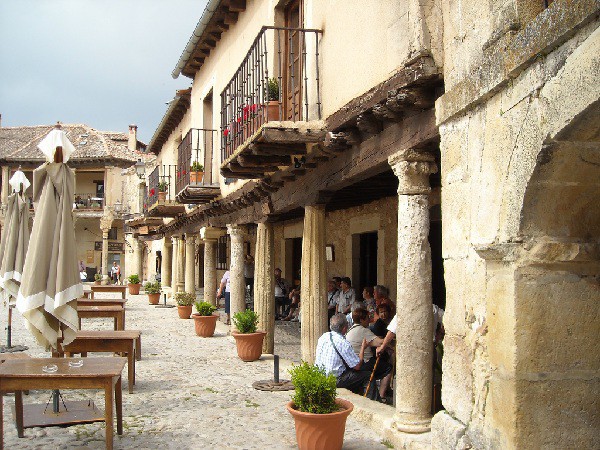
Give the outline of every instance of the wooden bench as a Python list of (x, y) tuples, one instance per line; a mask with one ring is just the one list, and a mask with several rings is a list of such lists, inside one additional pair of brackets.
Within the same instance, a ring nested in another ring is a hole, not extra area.
[(81, 354), (82, 357), (86, 357), (88, 352), (102, 352), (126, 354), (128, 362), (128, 381), (129, 393), (133, 393), (133, 387), (135, 384), (135, 360), (139, 359), (138, 355), (138, 348), (141, 348), (141, 332), (136, 330), (118, 331), (105, 330), (101, 331), (81, 331), (77, 332), (75, 340), (69, 344), (62, 347), (62, 351), (57, 355), (70, 357), (74, 354)]
[(124, 330), (125, 322), (125, 308), (118, 306), (78, 306), (77, 308), (79, 319), (79, 327), (81, 330), (81, 318), (97, 318), (112, 317), (114, 320), (114, 330)]
[(126, 298), (127, 285), (91, 285), (91, 298), (94, 299), (94, 294), (97, 292), (121, 293), (121, 298), (124, 299)]

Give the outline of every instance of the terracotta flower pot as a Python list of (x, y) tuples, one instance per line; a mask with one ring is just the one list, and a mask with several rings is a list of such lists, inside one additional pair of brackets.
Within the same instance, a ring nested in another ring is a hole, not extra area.
[(198, 336), (205, 337), (209, 337), (213, 336), (216, 326), (216, 322), (219, 317), (218, 315), (202, 316), (196, 313), (191, 316), (195, 322), (195, 331)]
[(94, 283), (96, 285), (101, 285), (101, 280), (95, 280)]
[(179, 305), (177, 306), (178, 312), (178, 314), (181, 319), (189, 319), (192, 312), (192, 305), (184, 306)]
[(161, 191), (159, 191), (158, 194), (158, 201), (161, 202), (165, 202), (166, 200), (166, 194), (168, 193)]
[(286, 406), (291, 415), (294, 417), (296, 432), (297, 443), (299, 450), (334, 450), (342, 448), (345, 430), (346, 419), (353, 409), (353, 403), (337, 397), (336, 402), (342, 409), (336, 412), (327, 414), (318, 414), (302, 412), (296, 410), (292, 401), (288, 402)]
[(130, 283), (129, 282), (128, 287), (129, 294), (135, 295), (139, 295), (141, 285), (140, 283), (134, 284)]
[(198, 184), (202, 183), (204, 172), (190, 172), (190, 184)]
[(243, 361), (248, 362), (258, 360), (262, 353), (262, 348), (264, 337), (267, 333), (262, 331), (258, 331), (254, 333), (247, 333), (245, 334), (234, 332), (232, 334), (236, 341), (237, 351), (238, 355)]
[(147, 294), (148, 296), (149, 304), (154, 305), (155, 305), (159, 304), (160, 298), (160, 292), (158, 293)]
[(279, 101), (275, 100), (272, 100), (268, 102), (267, 107), (267, 115), (268, 121), (276, 121), (281, 120), (279, 114)]

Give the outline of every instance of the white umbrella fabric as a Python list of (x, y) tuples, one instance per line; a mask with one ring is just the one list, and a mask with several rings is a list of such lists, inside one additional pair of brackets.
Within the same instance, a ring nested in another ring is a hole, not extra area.
[[(74, 172), (65, 164), (71, 154), (75, 149), (61, 129), (54, 129), (37, 145), (46, 156), (47, 161), (33, 172), (33, 196), (35, 204), (35, 217), (17, 300), (17, 308), (25, 319), (27, 327), (41, 345), (57, 349), (57, 341), (62, 336), (64, 345), (73, 341), (78, 327), (77, 299), (83, 295), (83, 287), (80, 280), (77, 264), (75, 234), (72, 212), (72, 205), (74, 200), (75, 180)], [(59, 162), (55, 162), (55, 153), (63, 156), (57, 158)]]
[(2, 351), (13, 351), (11, 341), (11, 313), (9, 309), (13, 307), (17, 297), (22, 277), (24, 263), (30, 237), (29, 224), (29, 208), (23, 193), (31, 185), (22, 171), (18, 169), (8, 182), (13, 187), (13, 192), (8, 198), (6, 213), (5, 225), (0, 242), (0, 294), (2, 310), (1, 317), (8, 317), (8, 327), (7, 348), (2, 347)]

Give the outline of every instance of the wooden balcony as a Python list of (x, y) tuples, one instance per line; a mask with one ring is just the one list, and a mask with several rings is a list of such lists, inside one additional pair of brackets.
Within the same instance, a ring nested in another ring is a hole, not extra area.
[(210, 202), (220, 194), (218, 180), (213, 180), (212, 163), (214, 139), (217, 130), (199, 129), (191, 128), (178, 147), (178, 161), (176, 175), (176, 200), (183, 204), (201, 204)]
[(225, 177), (240, 179), (264, 178), (272, 173), (292, 168), (307, 154), (308, 145), (324, 141), (326, 132), (324, 123), (321, 119), (321, 97), (319, 87), (319, 48), (321, 30), (273, 27), (263, 27), (234, 76), (221, 94), (221, 143), (222, 159), (221, 172)]
[(185, 212), (185, 205), (177, 202), (175, 198), (175, 191), (176, 165), (162, 165), (156, 167), (151, 173), (148, 178), (148, 193), (144, 207), (144, 211), (148, 217), (174, 217)]
[(124, 233), (132, 233), (134, 237), (152, 235), (158, 232), (160, 228), (163, 224), (163, 219), (156, 217), (148, 217), (144, 215), (140, 215), (137, 217), (129, 218), (125, 218), (124, 229)]

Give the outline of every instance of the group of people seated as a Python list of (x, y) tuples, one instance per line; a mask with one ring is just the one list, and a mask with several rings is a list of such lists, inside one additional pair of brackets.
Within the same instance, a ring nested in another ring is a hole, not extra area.
[(275, 270), (275, 316), (276, 320), (299, 322), (301, 321), (300, 283), (298, 283), (292, 288), (289, 282), (283, 278), (281, 269), (277, 268)]
[[(328, 302), (330, 331), (320, 337), (317, 344), (315, 363), (336, 376), (338, 387), (346, 388), (357, 394), (366, 394), (371, 399), (390, 404), (392, 400), (390, 389), (395, 365), (395, 354), (394, 347), (397, 322), (395, 303), (389, 298), (389, 290), (384, 286), (364, 287), (361, 300), (357, 300), (349, 278), (341, 277), (338, 289), (336, 277), (330, 280), (328, 287)], [(439, 356), (443, 334), (442, 318), (444, 310), (433, 304), (433, 319), (434, 369), (439, 369)]]

